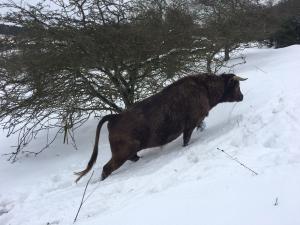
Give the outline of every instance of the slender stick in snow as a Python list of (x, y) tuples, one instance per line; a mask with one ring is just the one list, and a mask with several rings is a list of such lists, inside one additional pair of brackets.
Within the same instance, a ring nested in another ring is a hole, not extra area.
[(223, 150), (224, 149), (217, 148), (218, 150), (226, 154), (228, 157), (237, 162), (242, 166), (252, 172), (253, 174), (258, 175), (258, 173), (251, 169), (241, 162), (236, 158), (232, 156)]
[(94, 173), (94, 171), (93, 171), (85, 187), (81, 201), (77, 212), (73, 222), (74, 223), (76, 222), (78, 215), (82, 206), (84, 202), (84, 198), (86, 193), (87, 188), (92, 177)]
[(274, 205), (275, 206), (279, 205), (278, 204), (278, 197), (276, 197)]

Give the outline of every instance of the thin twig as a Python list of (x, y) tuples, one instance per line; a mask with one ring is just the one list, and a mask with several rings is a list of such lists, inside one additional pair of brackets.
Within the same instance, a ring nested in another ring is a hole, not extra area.
[(85, 187), (83, 195), (81, 200), (80, 205), (77, 212), (73, 222), (74, 224), (76, 222), (78, 215), (82, 206), (84, 202), (84, 198), (86, 193), (87, 188), (92, 177), (94, 173), (94, 171), (93, 171)]
[(75, 150), (79, 150), (78, 149), (75, 138), (74, 132), (74, 128), (72, 126), (72, 129), (68, 131), (69, 133), (69, 135), (71, 138), (72, 143), (71, 143)]
[(255, 68), (262, 72), (266, 74), (268, 74), (268, 73), (257, 66), (254, 66)]
[(47, 144), (41, 149), (37, 152), (27, 151), (22, 151), (22, 153), (26, 153), (33, 154), (35, 157), (41, 153), (46, 149), (49, 148), (49, 147), (56, 139), (59, 133), (60, 134), (62, 130), (62, 128), (60, 128), (56, 133), (55, 135), (50, 142), (48, 141), (47, 140)]
[(232, 156), (223, 150), (224, 149), (217, 148), (218, 150), (226, 154), (228, 157), (237, 162), (242, 166), (247, 169), (251, 171), (253, 174), (258, 175), (258, 173), (251, 169), (241, 162), (236, 158)]
[(98, 184), (94, 187), (94, 189), (90, 191), (90, 192), (87, 196), (83, 202), (84, 204), (86, 202), (97, 189), (101, 183), (100, 180), (96, 183)]

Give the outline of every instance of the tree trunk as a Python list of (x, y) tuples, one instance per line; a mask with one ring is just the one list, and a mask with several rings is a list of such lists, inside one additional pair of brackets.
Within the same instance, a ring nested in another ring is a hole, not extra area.
[(212, 61), (212, 58), (209, 57), (208, 59), (207, 57), (206, 66), (207, 73), (212, 73), (211, 65)]
[(230, 59), (230, 49), (228, 45), (226, 45), (224, 49), (224, 60), (227, 61)]

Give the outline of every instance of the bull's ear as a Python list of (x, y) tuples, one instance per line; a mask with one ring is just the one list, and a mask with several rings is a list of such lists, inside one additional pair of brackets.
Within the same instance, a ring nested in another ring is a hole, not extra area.
[(238, 81), (244, 81), (248, 79), (249, 78), (243, 78), (236, 75), (235, 76), (234, 75), (232, 79)]

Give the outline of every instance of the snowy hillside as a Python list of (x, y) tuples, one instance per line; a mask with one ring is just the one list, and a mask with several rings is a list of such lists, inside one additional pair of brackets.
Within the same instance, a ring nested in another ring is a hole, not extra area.
[[(186, 148), (181, 147), (182, 137), (163, 147), (145, 150), (141, 153), (142, 159), (135, 163), (128, 162), (103, 182), (98, 182), (102, 167), (110, 156), (110, 151), (106, 129), (102, 129), (100, 140), (98, 161), (94, 167), (95, 172), (87, 191), (88, 198), (81, 210), (76, 224), (81, 225), (200, 225), (300, 225), (299, 211), (300, 207), (300, 96), (300, 46), (293, 46), (283, 49), (249, 49), (245, 51), (247, 63), (235, 68), (235, 73), (250, 79), (240, 84), (244, 97), (244, 102), (218, 105), (210, 114), (206, 120), (207, 128), (202, 132), (194, 131), (190, 145)], [(4, 156), (0, 158), (0, 225), (65, 225), (72, 224), (81, 199), (84, 188), (90, 174), (75, 185), (73, 173), (84, 168), (91, 154), (97, 121), (93, 120), (77, 133), (78, 151), (67, 145), (63, 145), (61, 139), (37, 158), (24, 156), (14, 164), (7, 163)], [(0, 132), (0, 154), (11, 152), (10, 146), (14, 144), (14, 139), (5, 139), (5, 134)], [(216, 148), (222, 149), (258, 173), (256, 176)], [(33, 142), (26, 150), (35, 151), (39, 149), (45, 141), (46, 135)]]

